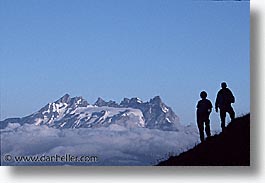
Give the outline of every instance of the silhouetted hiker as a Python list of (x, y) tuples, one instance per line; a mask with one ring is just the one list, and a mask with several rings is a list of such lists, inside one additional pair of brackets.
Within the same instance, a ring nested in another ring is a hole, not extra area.
[(224, 82), (220, 84), (222, 89), (218, 92), (215, 104), (215, 109), (217, 113), (218, 111), (218, 107), (220, 110), (221, 126), (223, 132), (225, 128), (225, 124), (226, 114), (228, 112), (230, 116), (230, 117), (232, 121), (235, 117), (235, 113), (231, 105), (231, 104), (235, 102), (235, 98), (230, 89), (227, 88), (227, 84)]
[(202, 143), (205, 139), (204, 138), (204, 123), (205, 125), (205, 130), (207, 137), (209, 137), (211, 136), (210, 127), (210, 121), (209, 117), (213, 107), (211, 102), (209, 101), (211, 100), (206, 99), (207, 95), (208, 94), (204, 91), (203, 90), (200, 94), (201, 99), (202, 98), (199, 102), (198, 100), (197, 109), (197, 123), (200, 135), (200, 139)]

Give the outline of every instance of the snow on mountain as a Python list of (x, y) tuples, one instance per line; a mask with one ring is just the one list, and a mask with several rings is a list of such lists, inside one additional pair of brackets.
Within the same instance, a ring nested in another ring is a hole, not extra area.
[(170, 107), (163, 103), (162, 99), (158, 96), (156, 96), (148, 102), (143, 102), (138, 98), (131, 98), (133, 99), (124, 98), (124, 99), (120, 104), (121, 107), (128, 107), (135, 108), (141, 110), (144, 116), (147, 129), (148, 128), (154, 129), (171, 130), (176, 130), (180, 127), (179, 118), (173, 111)]
[(72, 99), (68, 93), (55, 102), (49, 103), (38, 111), (26, 117), (20, 118), (8, 119), (0, 123), (3, 129), (9, 123), (18, 123), (22, 125), (25, 124), (46, 125), (50, 127), (60, 128), (88, 128), (105, 127), (111, 124), (116, 124), (131, 128), (136, 127), (165, 130), (178, 130), (180, 125), (178, 116), (172, 111), (172, 109), (164, 104), (159, 96), (155, 97), (148, 102), (144, 102), (137, 98), (130, 99), (126, 98), (119, 104), (114, 101), (105, 102), (102, 98), (98, 98), (94, 105), (90, 105), (86, 100), (81, 97), (73, 97)]

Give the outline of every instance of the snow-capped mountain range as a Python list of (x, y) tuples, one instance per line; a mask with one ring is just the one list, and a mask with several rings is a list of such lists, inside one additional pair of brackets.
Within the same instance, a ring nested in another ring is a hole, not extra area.
[(179, 129), (180, 125), (178, 116), (173, 112), (171, 108), (164, 104), (159, 95), (148, 101), (144, 102), (138, 98), (132, 98), (130, 99), (126, 98), (118, 104), (114, 101), (107, 102), (100, 98), (92, 105), (87, 102), (86, 100), (81, 97), (75, 97), (71, 98), (69, 94), (66, 94), (56, 101), (51, 103), (49, 103), (38, 111), (28, 116), (20, 118), (11, 118), (1, 121), (1, 128), (5, 128), (10, 123), (18, 123), (22, 125), (24, 124), (47, 125), (47, 126), (61, 129), (70, 128), (88, 128), (105, 127), (111, 124), (116, 124), (131, 128), (135, 127), (175, 131)]

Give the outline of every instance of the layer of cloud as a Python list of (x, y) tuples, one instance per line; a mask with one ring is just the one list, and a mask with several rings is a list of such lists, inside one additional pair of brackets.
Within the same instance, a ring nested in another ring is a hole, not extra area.
[[(1, 130), (1, 150), (2, 155), (9, 154), (13, 156), (22, 156), (48, 155), (52, 156), (57, 154), (58, 155), (70, 154), (76, 156), (88, 155), (91, 156), (97, 156), (99, 160), (95, 163), (84, 163), (81, 165), (154, 165), (159, 161), (168, 157), (168, 155), (176, 155), (188, 149), (198, 143), (198, 136), (196, 127), (183, 128), (178, 132), (141, 128), (133, 128), (129, 129), (115, 124), (108, 127), (97, 128), (93, 129), (86, 128), (74, 129), (65, 129), (61, 130), (44, 126), (38, 126), (26, 124), (22, 126), (18, 124), (9, 124), (7, 128)], [(10, 163), (3, 162), (7, 165), (34, 165), (34, 163), (20, 163), (8, 162)]]

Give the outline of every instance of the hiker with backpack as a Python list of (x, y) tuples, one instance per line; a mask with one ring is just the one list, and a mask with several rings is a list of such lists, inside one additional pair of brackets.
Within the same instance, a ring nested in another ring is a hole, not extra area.
[(213, 107), (211, 101), (207, 99), (207, 93), (204, 91), (203, 90), (200, 94), (201, 100), (198, 102), (197, 107), (197, 123), (199, 131), (201, 143), (205, 141), (204, 134), (204, 125), (205, 127), (205, 131), (208, 139), (211, 135), (210, 126), (210, 121), (209, 117)]
[(227, 84), (225, 82), (221, 83), (221, 88), (217, 95), (215, 103), (215, 109), (217, 113), (219, 108), (220, 109), (221, 127), (223, 132), (225, 130), (226, 124), (225, 126), (226, 113), (229, 113), (231, 120), (231, 121), (234, 120), (235, 116), (235, 113), (231, 104), (234, 103), (235, 103), (235, 98), (233, 94), (229, 88), (227, 88)]

